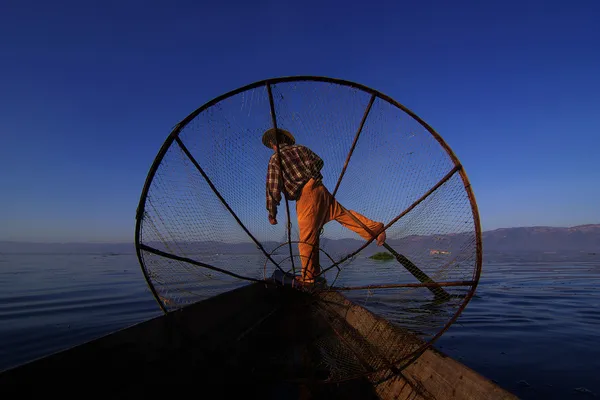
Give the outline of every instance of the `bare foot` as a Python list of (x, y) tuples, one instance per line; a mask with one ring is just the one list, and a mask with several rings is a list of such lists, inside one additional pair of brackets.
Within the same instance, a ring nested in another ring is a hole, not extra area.
[(306, 286), (309, 287), (313, 285), (314, 284), (314, 280), (312, 281), (305, 279), (300, 278), (302, 277), (295, 277), (292, 287), (293, 286), (301, 288)]
[(386, 240), (386, 233), (387, 232), (383, 231), (377, 236), (377, 244), (378, 246), (382, 246)]

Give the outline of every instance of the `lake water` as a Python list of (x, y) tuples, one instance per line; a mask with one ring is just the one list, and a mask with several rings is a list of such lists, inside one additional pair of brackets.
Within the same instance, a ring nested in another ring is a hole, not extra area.
[[(436, 343), (436, 347), (524, 399), (582, 399), (600, 397), (600, 289), (600, 262), (582, 262), (571, 264), (485, 264), (476, 295), (458, 320)], [(86, 255), (0, 254), (0, 371), (62, 349), (79, 344), (159, 315), (160, 311), (145, 282), (135, 255)]]

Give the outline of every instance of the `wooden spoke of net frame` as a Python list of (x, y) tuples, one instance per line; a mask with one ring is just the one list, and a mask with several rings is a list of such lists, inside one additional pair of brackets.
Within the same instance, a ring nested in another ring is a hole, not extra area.
[(287, 223), (286, 227), (288, 238), (288, 244), (293, 275), (295, 275), (296, 270), (294, 260), (291, 242), (291, 222), (289, 206), (289, 202), (287, 197), (287, 193), (285, 189), (283, 173), (283, 167), (279, 143), (279, 139), (276, 114), (272, 92), (271, 84), (267, 82), (266, 86), (268, 94), (272, 124), (275, 131), (275, 138), (277, 150), (277, 156), (279, 168), (280, 181), (283, 187), (281, 191), (285, 199)]
[(222, 196), (218, 190), (193, 156), (183, 142), (179, 137), (174, 140), (202, 176), (218, 198), (231, 214), (239, 225), (254, 242), (258, 246), (271, 262), (273, 262), (283, 273), (283, 270), (280, 266), (268, 253), (264, 248), (261, 243), (257, 240), (243, 223), (227, 202)]
[(341, 287), (331, 286), (328, 290), (335, 291), (348, 291), (359, 290), (382, 289), (407, 288), (432, 287), (448, 287), (467, 286), (471, 286), (476, 282), (472, 281), (451, 281), (447, 282), (435, 282), (413, 283), (389, 284), (378, 284), (355, 286), (346, 287), (340, 286)]
[(211, 265), (206, 263), (200, 262), (187, 257), (184, 257), (162, 251), (160, 250), (144, 244), (140, 244), (140, 249), (142, 250), (165, 258), (188, 263), (197, 266), (228, 275), (234, 277), (238, 279), (245, 280), (253, 282), (265, 282), (259, 279), (239, 275), (234, 273)]
[(372, 94), (368, 104), (362, 118), (350, 149), (341, 172), (332, 195), (335, 198), (336, 195), (346, 170), (359, 138), (367, 118), (369, 114), (373, 104), (376, 98), (376, 94)]

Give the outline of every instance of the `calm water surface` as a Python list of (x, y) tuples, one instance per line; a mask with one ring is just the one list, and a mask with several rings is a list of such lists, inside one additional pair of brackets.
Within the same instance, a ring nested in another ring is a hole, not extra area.
[[(435, 343), (438, 348), (524, 399), (575, 399), (600, 398), (600, 262), (572, 264), (489, 264), (485, 265), (477, 293), (457, 322)], [(161, 314), (144, 280), (135, 255), (82, 255), (0, 254), (0, 370), (8, 368), (93, 339)]]

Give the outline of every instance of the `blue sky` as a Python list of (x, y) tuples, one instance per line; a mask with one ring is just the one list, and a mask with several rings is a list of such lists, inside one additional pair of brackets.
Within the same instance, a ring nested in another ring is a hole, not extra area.
[(600, 3), (594, 1), (560, 2), (536, 1), (482, 2), (478, 1), (364, 2), (194, 2), (105, 1), (91, 2), (0, 1), (0, 172), (0, 240), (73, 241), (132, 241), (135, 211), (144, 180), (155, 154), (173, 126), (190, 112), (213, 97), (256, 80), (287, 75), (323, 75), (360, 82), (386, 93), (419, 114), (444, 137), (466, 167), (478, 201), (483, 228), (541, 225), (567, 226), (600, 222), (600, 117), (600, 27)]

